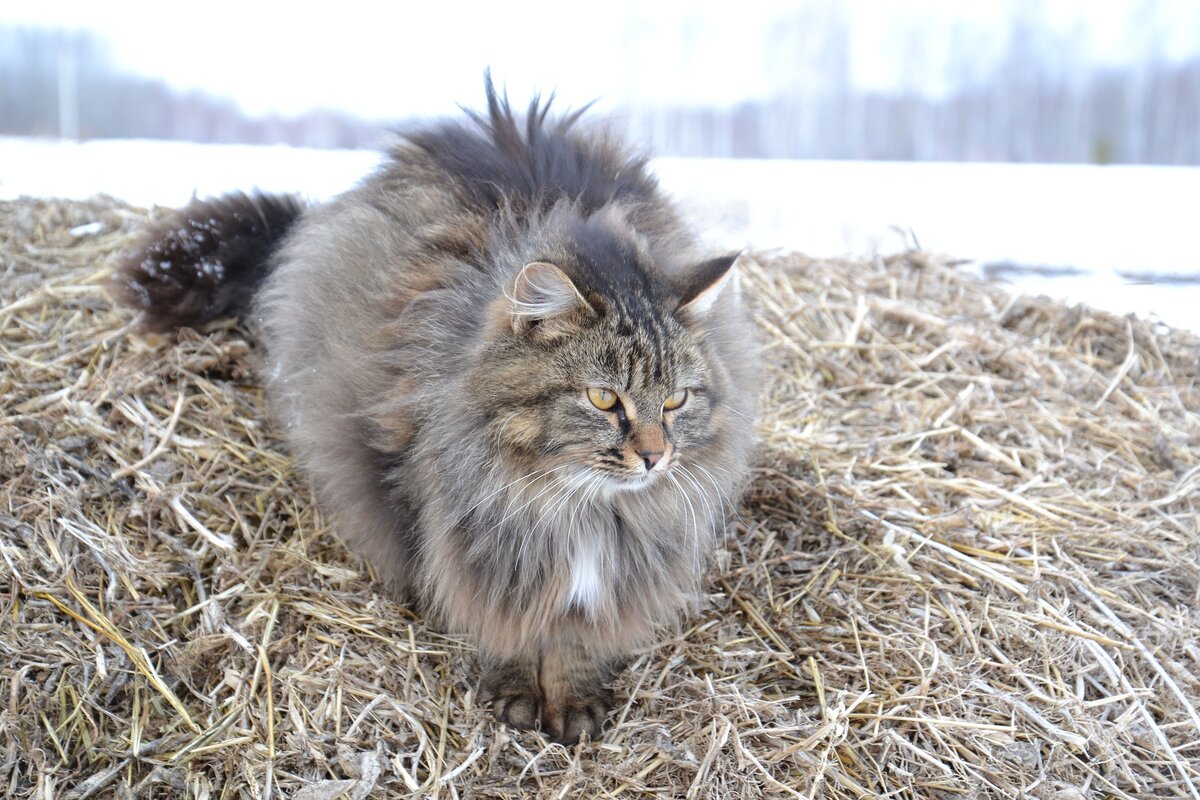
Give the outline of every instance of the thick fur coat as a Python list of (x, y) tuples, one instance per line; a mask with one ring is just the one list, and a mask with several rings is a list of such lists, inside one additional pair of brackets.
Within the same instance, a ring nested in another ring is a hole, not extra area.
[(387, 580), (442, 624), (474, 636), (484, 665), (482, 689), (501, 719), (523, 727), (540, 727), (560, 742), (597, 734), (611, 701), (606, 685), (615, 665), (685, 611), (699, 586), (706, 556), (725, 527), (749, 468), (756, 369), (732, 257), (707, 258), (641, 161), (604, 132), (582, 130), (575, 115), (554, 119), (536, 99), (521, 121), (488, 84), (488, 113), (408, 134), (377, 172), (334, 201), (304, 210), (291, 198), (235, 196), (194, 203), (150, 227), (116, 273), (116, 292), (159, 330), (241, 310), (255, 322), (266, 345), (270, 394), (295, 454), (342, 536)]

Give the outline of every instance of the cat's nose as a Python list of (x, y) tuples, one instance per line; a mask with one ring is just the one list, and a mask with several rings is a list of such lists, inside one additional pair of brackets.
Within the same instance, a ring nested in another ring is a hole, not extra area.
[(663, 451), (657, 451), (643, 450), (638, 452), (645, 465), (647, 472), (651, 471), (661, 459), (663, 455)]

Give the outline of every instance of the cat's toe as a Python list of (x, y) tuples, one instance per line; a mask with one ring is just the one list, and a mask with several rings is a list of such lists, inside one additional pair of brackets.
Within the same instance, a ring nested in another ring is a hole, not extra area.
[(571, 700), (558, 706), (548, 706), (543, 713), (543, 730), (550, 739), (561, 744), (572, 745), (578, 742), (586, 732), (593, 742), (600, 737), (605, 719), (612, 705), (611, 700), (604, 698), (580, 698)]
[(541, 702), (539, 697), (532, 693), (520, 693), (516, 694), (498, 696), (492, 702), (492, 713), (498, 720), (516, 728), (528, 730), (538, 729)]
[(516, 728), (529, 730), (538, 728), (542, 709), (542, 694), (537, 684), (536, 674), (531, 666), (523, 662), (494, 662), (486, 667), (479, 688), (479, 701), (490, 706), (493, 716), (498, 720)]

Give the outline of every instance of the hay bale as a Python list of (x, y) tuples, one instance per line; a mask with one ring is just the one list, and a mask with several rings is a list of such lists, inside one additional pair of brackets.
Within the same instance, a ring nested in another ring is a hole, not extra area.
[(146, 213), (102, 198), (86, 204), (31, 200), (0, 204), (0, 608), (0, 784), (11, 797), (284, 796), (313, 799), (426, 793), (454, 797), (1039, 797), (1200, 797), (1200, 340), (1186, 333), (1041, 299), (1013, 298), (925, 253), (861, 263), (760, 255), (749, 263), (747, 281), (769, 366), (760, 465), (736, 525), (730, 527), (689, 628), (637, 658), (617, 689), (625, 699), (604, 742), (571, 750), (499, 726), (474, 702), (469, 644), (436, 632), (386, 595), (331, 534), (272, 428), (254, 372), (255, 341), (234, 323), (168, 338), (136, 334), (129, 312), (113, 309), (103, 287), (108, 261)]

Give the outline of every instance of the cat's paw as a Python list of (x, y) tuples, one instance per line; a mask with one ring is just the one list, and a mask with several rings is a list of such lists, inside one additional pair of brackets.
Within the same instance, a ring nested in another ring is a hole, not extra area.
[(502, 695), (491, 698), (491, 710), (496, 719), (518, 729), (535, 730), (539, 728), (539, 722), (541, 702), (540, 695), (532, 691)]
[(566, 745), (572, 745), (578, 742), (586, 732), (593, 742), (600, 737), (605, 719), (613, 705), (611, 697), (590, 696), (590, 697), (571, 698), (559, 704), (547, 704), (543, 710), (542, 721), (542, 729), (551, 740)]
[(493, 716), (498, 720), (516, 728), (528, 730), (538, 730), (542, 706), (542, 694), (531, 672), (515, 664), (497, 665), (486, 671), (480, 686), (479, 701), (490, 706)]

